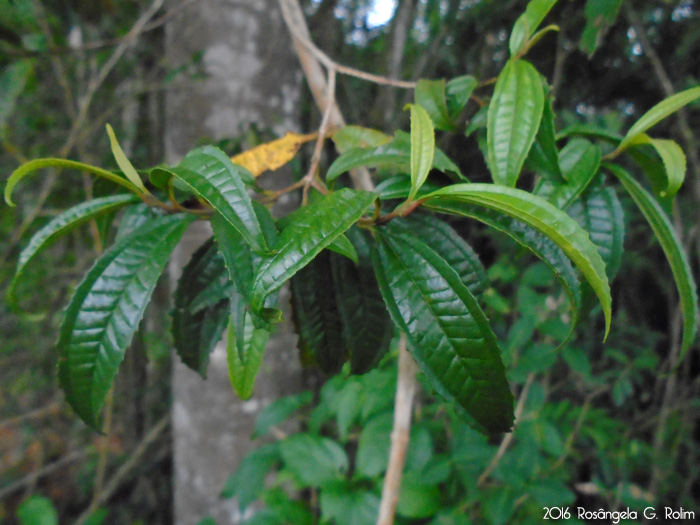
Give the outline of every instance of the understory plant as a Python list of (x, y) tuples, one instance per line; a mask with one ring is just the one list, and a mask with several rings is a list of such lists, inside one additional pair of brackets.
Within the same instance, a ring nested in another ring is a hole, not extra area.
[[(99, 431), (101, 409), (157, 283), (184, 232), (195, 221), (209, 221), (214, 235), (199, 248), (185, 267), (174, 294), (172, 336), (176, 352), (187, 366), (205, 375), (210, 352), (225, 334), (230, 383), (242, 399), (251, 397), (269, 337), (282, 316), (277, 293), (289, 281), (302, 361), (331, 374), (341, 371), (374, 374), (394, 335), (401, 332), (426, 384), (444, 402), (462, 438), (474, 431), (491, 436), (511, 431), (516, 413), (505, 365), (519, 366), (502, 348), (519, 348), (517, 341), (500, 341), (492, 321), (502, 299), (489, 281), (503, 277), (484, 266), (476, 252), (452, 226), (456, 217), (483, 224), (540, 259), (562, 286), (552, 307), (556, 338), (542, 330), (541, 345), (529, 349), (531, 361), (559, 351), (587, 316), (603, 317), (602, 339), (615, 330), (610, 285), (622, 261), (625, 224), (619, 194), (627, 195), (641, 212), (668, 260), (680, 300), (683, 321), (681, 359), (696, 338), (698, 313), (697, 287), (669, 214), (686, 172), (685, 156), (677, 142), (648, 135), (654, 125), (700, 96), (700, 86), (678, 93), (653, 106), (623, 135), (582, 123), (557, 130), (551, 86), (525, 55), (556, 26), (537, 30), (556, 1), (533, 0), (514, 26), (509, 42), (510, 57), (494, 82), (466, 75), (447, 80), (419, 80), (413, 102), (405, 107), (410, 113), (410, 132), (397, 130), (391, 135), (361, 126), (346, 126), (328, 133), (340, 154), (327, 169), (315, 169), (289, 189), (272, 193), (258, 187), (255, 176), (288, 162), (308, 136), (291, 135), (232, 157), (212, 145), (194, 149), (178, 165), (136, 170), (124, 154), (111, 128), (107, 127), (118, 172), (53, 157), (26, 162), (9, 177), (4, 196), (10, 205), (16, 185), (31, 172), (49, 167), (91, 173), (111, 183), (111, 191), (61, 213), (38, 231), (21, 253), (7, 299), (19, 310), (17, 284), (38, 252), (81, 224), (96, 220), (105, 241), (112, 241), (75, 289), (59, 332), (59, 381), (68, 402), (83, 421)], [(281, 458), (304, 488), (318, 486), (325, 470), (293, 463), (320, 455), (335, 469), (347, 468), (341, 452), (351, 420), (338, 420), (339, 444), (312, 432), (254, 452), (256, 460), (270, 465)], [(436, 146), (436, 132), (463, 133), (480, 144), (491, 182), (457, 165)], [(355, 473), (365, 468), (367, 492), (351, 490), (343, 479), (320, 495), (324, 516), (345, 523), (347, 498), (375, 498), (371, 489), (379, 460), (360, 460), (359, 449)], [(452, 466), (419, 458), (409, 465), (404, 491), (431, 478), (440, 483), (453, 474)], [(275, 220), (268, 209), (283, 194), (301, 189), (303, 205), (287, 216)], [(345, 173), (362, 168), (373, 168), (378, 185), (370, 192), (347, 187)], [(519, 338), (528, 341), (539, 323), (521, 321)], [(410, 511), (399, 509), (407, 517), (433, 516), (423, 509)], [(371, 428), (367, 405), (355, 414)], [(342, 375), (347, 385), (361, 385), (363, 379)], [(265, 501), (273, 508), (277, 493), (269, 490)]]

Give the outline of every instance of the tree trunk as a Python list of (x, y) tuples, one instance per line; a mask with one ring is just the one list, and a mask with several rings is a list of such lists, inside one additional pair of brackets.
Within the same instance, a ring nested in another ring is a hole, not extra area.
[[(168, 163), (174, 163), (204, 139), (211, 141), (238, 136), (253, 122), (261, 129), (271, 129), (278, 136), (297, 127), (300, 78), (289, 38), (274, 0), (209, 0), (192, 3), (180, 16), (167, 23), (166, 56), (171, 70), (185, 64), (202, 69), (207, 77), (187, 88), (169, 90), (166, 100), (165, 150)], [(276, 398), (300, 390), (301, 374), (296, 351), (296, 340), (287, 322), (280, 326), (268, 345), (266, 357), (251, 400), (243, 403), (235, 397), (228, 379), (224, 349), (220, 343), (212, 355), (206, 382), (175, 359), (173, 382), (174, 399), (173, 425), (175, 485), (174, 499), (176, 524), (192, 525), (208, 515), (220, 525), (241, 522), (235, 500), (220, 500), (219, 495), (225, 481), (252, 446), (250, 437), (257, 412)], [(196, 223), (188, 232), (174, 260), (171, 275), (174, 284), (189, 256), (210, 234), (208, 224)], [(289, 183), (289, 176), (276, 173), (261, 184), (270, 187), (283, 187)], [(279, 299), (286, 304), (284, 289)], [(201, 62), (192, 61), (201, 52)]]

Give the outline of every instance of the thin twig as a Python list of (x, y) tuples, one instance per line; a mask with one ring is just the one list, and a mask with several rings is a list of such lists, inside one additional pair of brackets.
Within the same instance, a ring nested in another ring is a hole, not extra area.
[(36, 409), (25, 414), (8, 419), (4, 421), (0, 422), (0, 430), (9, 427), (18, 425), (27, 421), (39, 419), (48, 416), (57, 414), (60, 410), (62, 404), (56, 400), (43, 407)]
[(393, 427), (391, 435), (391, 446), (388, 465), (384, 481), (377, 525), (389, 525), (393, 524), (396, 507), (398, 502), (399, 490), (409, 441), (413, 398), (417, 387), (416, 375), (418, 370), (414, 360), (406, 346), (406, 336), (402, 332), (399, 342), (398, 374)]
[(98, 452), (98, 460), (95, 475), (93, 490), (93, 497), (91, 501), (91, 506), (97, 506), (97, 499), (102, 491), (103, 487), (107, 464), (109, 448), (109, 435), (111, 431), (111, 427), (114, 404), (114, 388), (112, 387), (108, 393), (106, 401), (104, 431), (105, 435), (100, 437), (97, 448)]
[(75, 523), (81, 525), (86, 521), (99, 505), (103, 504), (108, 501), (113, 494), (117, 491), (126, 478), (134, 468), (140, 464), (144, 455), (152, 443), (156, 441), (161, 434), (168, 426), (170, 422), (170, 415), (165, 415), (159, 421), (140, 442), (127, 461), (123, 464), (109, 481), (102, 491), (95, 497), (90, 505), (81, 515)]
[[(496, 453), (487, 467), (478, 479), (477, 484), (478, 487), (482, 487), (490, 475), (497, 466), (513, 440), (513, 431), (504, 436)], [(527, 398), (529, 394), (529, 390), (534, 380), (535, 375), (534, 373), (530, 373), (527, 378), (526, 382), (520, 394), (514, 415), (516, 425), (522, 415)]]

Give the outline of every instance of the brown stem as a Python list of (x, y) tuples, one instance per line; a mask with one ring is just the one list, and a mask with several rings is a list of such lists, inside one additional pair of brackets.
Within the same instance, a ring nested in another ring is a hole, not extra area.
[(396, 508), (398, 501), (399, 491), (409, 440), (413, 398), (416, 390), (417, 383), (416, 379), (417, 367), (413, 358), (406, 348), (406, 336), (402, 332), (399, 343), (398, 375), (393, 427), (391, 437), (391, 446), (388, 466), (385, 477), (377, 525), (392, 525)]

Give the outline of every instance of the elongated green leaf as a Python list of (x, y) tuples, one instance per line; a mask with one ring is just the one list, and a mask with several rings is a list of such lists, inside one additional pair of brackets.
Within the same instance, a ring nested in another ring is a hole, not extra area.
[(356, 264), (358, 264), (358, 255), (353, 245), (350, 241), (345, 235), (342, 235), (337, 238), (329, 245), (328, 249), (346, 257), (352, 261)]
[(450, 401), (459, 405), (489, 432), (504, 432), (510, 430), (513, 420), (513, 398), (508, 386), (496, 339), (490, 328), (488, 321), (469, 290), (450, 266), (426, 244), (395, 230), (391, 224), (377, 231), (378, 247), (373, 253), (375, 271), (385, 302), (393, 320), (406, 334), (410, 349), (420, 367), (438, 393)]
[(299, 337), (298, 343), (303, 362), (315, 363), (327, 374), (338, 373), (347, 357), (347, 352), (342, 336), (342, 326), (335, 294), (335, 288), (330, 265), (331, 254), (325, 250), (292, 277), (291, 284), (293, 320)]
[(573, 136), (577, 136), (597, 138), (601, 139), (616, 145), (622, 140), (622, 136), (615, 132), (608, 129), (590, 124), (575, 124), (570, 126), (569, 126), (556, 135), (556, 140), (558, 141)]
[(233, 164), (223, 152), (212, 146), (205, 146), (190, 152), (177, 167), (169, 170), (174, 176), (183, 182), (193, 191), (208, 202), (217, 211), (239, 232), (254, 251), (263, 253), (269, 250), (256, 215), (249, 195), (240, 173), (244, 168)]
[(212, 238), (210, 238), (193, 255), (184, 268), (174, 295), (174, 301), (172, 330), (175, 349), (184, 364), (205, 378), (211, 352), (222, 337), (227, 322), (229, 310), (229, 295), (215, 295), (216, 290), (212, 291), (212, 284), (218, 285), (222, 277), (227, 277), (223, 258)]
[(137, 328), (157, 281), (174, 248), (193, 218), (181, 215), (172, 215), (158, 219), (115, 245), (104, 253), (77, 288), (65, 315), (58, 344), (60, 353), (59, 366), (59, 380), (68, 401), (80, 417), (91, 426), (97, 428), (99, 411), (112, 384), (127, 347)]
[(588, 0), (585, 9), (586, 25), (579, 45), (580, 49), (586, 53), (591, 57), (599, 45), (603, 36), (609, 27), (613, 25), (616, 19), (622, 0)]
[(401, 230), (407, 235), (412, 235), (428, 245), (456, 271), (462, 281), (476, 298), (485, 291), (488, 285), (488, 279), (484, 268), (476, 253), (447, 223), (431, 215), (414, 213), (402, 220), (394, 220), (394, 227)]
[(355, 373), (364, 373), (370, 370), (388, 350), (393, 331), (392, 324), (378, 288), (369, 256), (369, 244), (365, 235), (355, 227), (347, 232), (348, 237), (356, 248), (358, 255), (358, 264), (353, 264), (346, 258), (331, 256), (330, 261), (338, 313), (342, 324), (342, 337), (350, 357), (351, 370)]
[(650, 137), (644, 133), (640, 133), (629, 145), (642, 144), (648, 144), (652, 146), (661, 158), (664, 165), (667, 182), (667, 186), (661, 193), (661, 197), (673, 197), (678, 191), (684, 182), (686, 170), (686, 157), (682, 149), (675, 141), (668, 139), (655, 139)]
[(276, 251), (273, 255), (263, 259), (257, 269), (251, 292), (251, 303), (254, 310), (258, 312), (264, 305), (265, 298), (274, 291), (279, 289), (284, 283), (355, 223), (372, 204), (377, 197), (374, 193), (343, 189), (325, 196), (315, 203), (301, 208), (293, 213), (287, 226), (281, 233), (274, 247)]
[(682, 245), (669, 219), (659, 205), (639, 183), (625, 170), (617, 165), (607, 163), (602, 166), (617, 177), (631, 196), (648, 221), (666, 256), (671, 268), (680, 297), (684, 323), (681, 359), (683, 358), (687, 350), (694, 341), (697, 331), (698, 304), (697, 289), (687, 256), (683, 250)]
[(541, 259), (555, 274), (563, 285), (572, 308), (572, 320), (569, 334), (564, 342), (570, 338), (577, 324), (582, 302), (581, 292), (578, 277), (569, 259), (561, 249), (549, 238), (530, 226), (498, 211), (487, 208), (479, 208), (458, 200), (448, 199), (440, 199), (427, 202), (424, 207), (444, 213), (468, 217), (482, 222), (507, 235)]
[(433, 160), (435, 152), (435, 134), (432, 120), (424, 108), (418, 105), (409, 104), (411, 119), (411, 157), (410, 164), (412, 189), (408, 199), (414, 198), (417, 192), (424, 183), (433, 164)]
[(456, 120), (466, 105), (475, 89), (478, 85), (478, 80), (470, 75), (459, 76), (448, 81), (446, 85), (446, 94), (448, 111), (451, 119)]
[(643, 115), (630, 129), (618, 147), (619, 150), (623, 150), (628, 146), (637, 138), (639, 134), (643, 133), (659, 122), (694, 100), (700, 98), (700, 85), (671, 96), (658, 103)]
[(565, 210), (584, 192), (598, 172), (601, 159), (601, 152), (599, 147), (584, 139), (572, 139), (560, 153), (558, 162), (561, 167), (562, 173), (566, 180), (565, 184), (557, 185), (543, 179), (535, 192), (546, 199), (559, 209)]
[(106, 124), (106, 127), (110, 142), (111, 149), (114, 157), (119, 167), (127, 178), (140, 190), (140, 193), (148, 194), (149, 192), (145, 187), (139, 175), (123, 151), (110, 124)]
[(458, 184), (434, 192), (428, 199), (452, 198), (501, 212), (529, 225), (548, 237), (563, 250), (581, 272), (595, 292), (602, 306), (606, 321), (605, 335), (608, 335), (611, 319), (611, 303), (610, 290), (604, 264), (595, 245), (591, 241), (587, 233), (570, 217), (541, 198), (520, 190), (484, 184)]
[(237, 395), (242, 399), (247, 400), (252, 396), (256, 378), (263, 362), (264, 355), (270, 332), (263, 328), (256, 328), (253, 322), (252, 315), (246, 308), (245, 304), (242, 300), (232, 301), (231, 313), (228, 326), (227, 343), (227, 361), (230, 381)]
[[(327, 182), (331, 182), (347, 171), (360, 166), (373, 167), (397, 172), (410, 173), (411, 149), (411, 142), (410, 135), (401, 131), (397, 131), (394, 138), (391, 142), (377, 147), (357, 148), (351, 148), (336, 159), (329, 168), (326, 177)], [(440, 150), (436, 148), (435, 150), (432, 168), (447, 173), (455, 173), (461, 180), (465, 179), (458, 167)]]
[(58, 215), (37, 232), (31, 239), (27, 246), (20, 253), (15, 274), (8, 288), (7, 295), (10, 305), (14, 308), (18, 308), (15, 292), (16, 285), (20, 281), (23, 272), (27, 265), (40, 251), (85, 222), (99, 215), (115, 211), (139, 200), (133, 195), (116, 195), (96, 199), (82, 203), (71, 208)]
[(625, 230), (623, 211), (614, 188), (598, 186), (587, 191), (567, 210), (569, 215), (577, 221), (589, 234), (591, 240), (596, 246), (606, 266), (606, 271), (609, 281), (613, 280), (620, 266), (623, 253), (624, 236)]
[(450, 117), (447, 104), (446, 91), (446, 84), (444, 79), (434, 80), (420, 79), (416, 85), (414, 96), (416, 104), (421, 106), (427, 113), (437, 129), (448, 131), (454, 131), (456, 128)]
[[(410, 178), (405, 175), (397, 175), (383, 181), (376, 186), (375, 190), (380, 196), (381, 200), (398, 199), (403, 199), (407, 198), (410, 192), (411, 186)], [(417, 193), (417, 197), (420, 197), (438, 189), (442, 187), (428, 181), (426, 182)]]
[(543, 176), (555, 183), (563, 183), (564, 181), (559, 164), (558, 151), (556, 145), (554, 122), (554, 115), (551, 98), (548, 94), (545, 99), (542, 119), (537, 134), (536, 139), (531, 148), (527, 158), (527, 164), (530, 169)]
[(139, 189), (129, 181), (118, 175), (100, 168), (79, 162), (64, 159), (54, 158), (44, 158), (27, 162), (16, 169), (10, 176), (5, 187), (4, 197), (6, 202), (9, 206), (16, 206), (11, 199), (14, 188), (25, 176), (34, 171), (46, 168), (58, 168), (73, 169), (90, 173), (102, 177), (126, 188), (136, 194), (140, 193)]
[(335, 131), (331, 136), (339, 153), (344, 153), (353, 148), (361, 148), (376, 147), (391, 142), (392, 137), (374, 129), (353, 125), (347, 125)]
[(535, 32), (537, 28), (554, 5), (556, 4), (557, 0), (531, 0), (528, 4), (525, 12), (519, 17), (514, 26), (509, 42), (509, 48), (511, 56), (518, 56), (525, 52), (529, 46), (530, 38)]
[(516, 185), (522, 167), (537, 134), (544, 108), (544, 94), (540, 75), (528, 61), (510, 59), (499, 75), (491, 101), (489, 105), (487, 131), (488, 159), (494, 182), (503, 185), (512, 187)]

